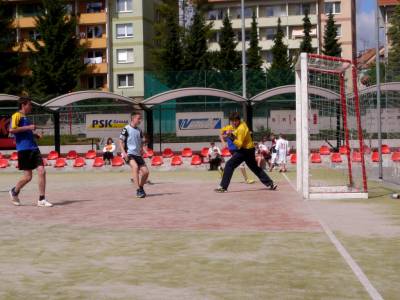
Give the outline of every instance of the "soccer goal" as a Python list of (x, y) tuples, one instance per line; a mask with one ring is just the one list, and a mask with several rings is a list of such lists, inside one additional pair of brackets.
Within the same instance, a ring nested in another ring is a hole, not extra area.
[(337, 199), (368, 198), (363, 135), (361, 123), (361, 113), (357, 85), (357, 74), (356, 67), (350, 60), (314, 54), (302, 53), (296, 66), (296, 127), (297, 189), (305, 199)]

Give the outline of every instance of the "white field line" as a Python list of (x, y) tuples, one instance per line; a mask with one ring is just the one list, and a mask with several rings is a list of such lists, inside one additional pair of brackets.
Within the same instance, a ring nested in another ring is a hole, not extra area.
[[(321, 226), (337, 250), (352, 270), (355, 275), (359, 281), (363, 286), (373, 300), (383, 300), (383, 298), (380, 294), (371, 283), (365, 274), (360, 267), (354, 260), (346, 249), (337, 238), (329, 227), (319, 217), (314, 210), (310, 206), (310, 208), (314, 215), (318, 220)], [(282, 174), (292, 188), (297, 191), (297, 190), (286, 174), (282, 173)]]

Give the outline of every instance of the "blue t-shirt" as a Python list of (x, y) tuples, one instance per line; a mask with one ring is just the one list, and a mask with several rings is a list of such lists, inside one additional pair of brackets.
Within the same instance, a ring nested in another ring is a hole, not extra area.
[[(16, 147), (17, 151), (31, 150), (35, 150), (39, 148), (38, 147), (32, 130), (27, 130), (27, 131), (16, 133), (13, 134), (15, 138), (16, 142)], [(16, 129), (20, 127), (32, 125), (30, 121), (25, 115), (20, 112), (17, 112), (12, 115), (11, 127), (12, 129)]]

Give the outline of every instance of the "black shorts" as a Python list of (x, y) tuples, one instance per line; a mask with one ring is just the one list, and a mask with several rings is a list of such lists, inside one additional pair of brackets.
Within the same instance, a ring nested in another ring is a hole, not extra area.
[(44, 165), (42, 157), (40, 152), (38, 148), (34, 150), (26, 150), (18, 151), (18, 166), (19, 170), (33, 170), (37, 168), (38, 166), (42, 166)]
[(146, 164), (143, 158), (141, 157), (143, 156), (140, 156), (129, 154), (126, 161), (127, 161), (127, 164), (129, 164), (131, 160), (134, 160), (138, 166), (138, 167), (145, 166)]

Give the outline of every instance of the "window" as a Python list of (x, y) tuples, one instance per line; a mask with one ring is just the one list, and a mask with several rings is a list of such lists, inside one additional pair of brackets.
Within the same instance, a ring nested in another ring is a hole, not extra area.
[(95, 50), (93, 51), (89, 51), (86, 56), (84, 60), (85, 63), (94, 64), (99, 64), (103, 62), (103, 52), (99, 50)]
[[(242, 41), (242, 32), (243, 31), (239, 30), (237, 31), (236, 32), (236, 40), (240, 42)], [(250, 37), (251, 33), (250, 30), (246, 30), (245, 33), (245, 39), (246, 41), (250, 41)]]
[(87, 38), (101, 38), (103, 33), (102, 27), (100, 25), (97, 25), (93, 26), (88, 26), (87, 29)]
[(286, 16), (287, 14), (285, 5), (272, 5), (270, 6), (266, 6), (262, 9), (261, 13), (263, 17), (277, 17)]
[(91, 76), (89, 77), (88, 78), (88, 88), (91, 89), (99, 89), (103, 87), (104, 85), (104, 77), (102, 76)]
[(342, 36), (342, 29), (341, 25), (336, 25), (337, 32), (337, 36), (340, 37)]
[(118, 24), (116, 25), (117, 31), (117, 38), (133, 37), (133, 24)]
[(208, 11), (207, 15), (207, 19), (210, 20), (223, 20), (223, 19), (226, 14), (226, 9), (220, 8), (216, 9), (215, 9)]
[(211, 31), (211, 35), (209, 39), (209, 43), (217, 43), (219, 41), (219, 37), (218, 37), (219, 35), (217, 31), (213, 31), (212, 33)]
[[(232, 19), (237, 18), (235, 19), (240, 19), (241, 17), (241, 8), (239, 7), (233, 7), (235, 8), (230, 8), (230, 16)], [(254, 11), (255, 9), (256, 8), (246, 7), (244, 9), (244, 14), (245, 18), (252, 18), (253, 13), (253, 9)]]
[(72, 15), (74, 11), (73, 6), (71, 3), (67, 3), (66, 5), (65, 3), (65, 7), (67, 14)]
[(314, 3), (304, 3), (306, 4), (302, 4), (302, 15), (303, 15), (307, 12), (311, 15), (315, 15), (316, 13), (316, 4)]
[(38, 16), (40, 13), (42, 9), (42, 6), (38, 4), (24, 4), (19, 6), (19, 15), (26, 17)]
[(117, 0), (117, 11), (120, 12), (132, 12), (132, 0)]
[(340, 14), (341, 12), (341, 2), (339, 1), (335, 2), (329, 2), (325, 3), (325, 13), (328, 14), (330, 13), (335, 14)]
[(262, 57), (265, 61), (265, 62), (269, 64), (272, 63), (273, 59), (273, 56), (272, 51), (262, 51), (261, 53)]
[(86, 6), (86, 12), (89, 13), (95, 13), (102, 12), (103, 10), (103, 6), (102, 2), (88, 2)]
[(288, 9), (289, 16), (292, 16), (305, 15), (307, 11), (308, 14), (316, 14), (316, 5), (313, 3), (307, 3), (303, 4), (300, 3), (296, 4), (289, 4)]
[(276, 27), (267, 27), (269, 28), (265, 28), (265, 36), (267, 39), (268, 40), (273, 40), (275, 37), (277, 29)]
[(133, 78), (134, 80), (133, 74), (122, 74), (118, 75), (118, 87), (120, 88), (133, 87)]
[(36, 30), (30, 30), (29, 32), (29, 36), (30, 40), (39, 40), (40, 38), (40, 33)]
[(134, 54), (133, 49), (117, 49), (117, 63), (133, 63), (134, 61)]

